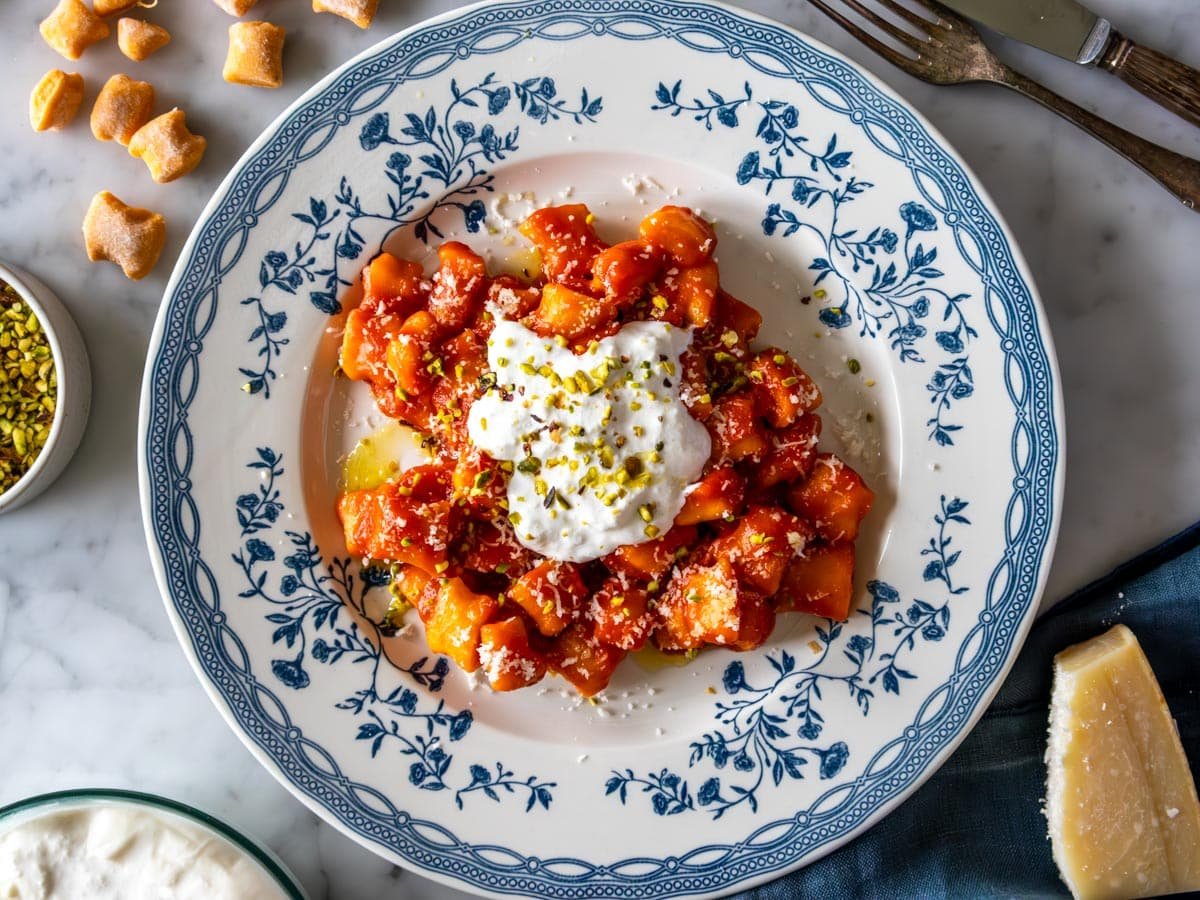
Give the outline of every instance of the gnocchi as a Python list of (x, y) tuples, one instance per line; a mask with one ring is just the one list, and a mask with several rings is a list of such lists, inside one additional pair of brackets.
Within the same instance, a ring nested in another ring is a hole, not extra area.
[[(720, 288), (713, 226), (687, 207), (665, 206), (642, 221), (637, 238), (609, 246), (596, 232), (587, 206), (574, 204), (536, 210), (519, 227), (539, 253), (540, 267), (525, 277), (490, 276), (484, 259), (457, 241), (441, 245), (434, 274), (383, 252), (363, 272), (363, 300), (347, 315), (340, 360), (345, 376), (369, 384), (381, 412), (422, 432), (433, 448), (430, 462), (340, 494), (336, 506), (350, 554), (392, 564), (424, 625), (429, 646), (470, 671), (480, 666), (494, 691), (516, 690), (555, 672), (588, 697), (603, 689), (623, 657), (651, 643), (667, 653), (692, 653), (710, 644), (744, 652), (769, 639), (779, 614), (798, 612), (845, 620), (852, 605), (856, 537), (874, 494), (853, 469), (831, 454), (819, 453), (821, 391), (790, 355), (779, 347), (753, 346), (762, 316)], [(616, 462), (616, 450), (641, 437), (637, 420), (611, 415), (624, 390), (640, 389), (646, 402), (660, 401), (658, 378), (712, 438), (706, 467), (666, 527), (653, 526), (653, 503), (636, 508), (635, 525), (647, 537), (577, 561), (540, 554), (531, 547), (532, 518), (543, 513), (567, 531), (569, 511), (602, 492), (618, 517), (639, 480), (656, 478), (648, 466), (681, 449), (665, 440), (632, 465)], [(526, 407), (541, 400), (512, 379), (509, 363), (542, 342), (553, 365), (530, 355), (520, 370), (562, 387), (530, 421), (543, 424), (522, 437), (524, 458), (492, 458), (469, 423), (489, 427), (479, 409), (522, 392)], [(562, 372), (561, 350), (584, 355), (631, 328), (654, 323), (691, 329), (690, 343), (674, 360), (662, 354), (632, 361), (612, 350), (617, 370), (629, 364), (629, 375), (610, 383), (613, 366)], [(600, 391), (610, 403), (595, 431), (575, 410)], [(516, 510), (510, 491), (521, 475), (544, 501)], [(530, 346), (513, 337), (513, 319), (536, 338)], [(551, 456), (537, 455), (540, 430), (548, 431)], [(576, 472), (555, 488), (554, 470)], [(499, 357), (502, 340), (515, 354), (510, 362)]]
[(140, 280), (150, 273), (160, 257), (166, 239), (166, 223), (163, 216), (145, 209), (130, 207), (108, 191), (102, 191), (93, 198), (83, 224), (85, 247), (91, 261), (110, 261), (118, 265), (130, 280)]
[(214, 0), (217, 6), (229, 14), (238, 17), (244, 16), (255, 4), (258, 0)]
[(137, 19), (125, 17), (117, 22), (117, 37), (119, 49), (128, 59), (141, 62), (171, 42), (171, 35), (166, 29), (154, 24)]
[(154, 180), (160, 184), (173, 181), (191, 172), (201, 161), (207, 145), (205, 138), (193, 134), (187, 127), (184, 113), (177, 108), (146, 123), (132, 137), (128, 145), (130, 154), (146, 163)]
[(80, 0), (59, 0), (57, 6), (39, 26), (40, 33), (48, 45), (69, 60), (78, 60), (88, 47), (107, 38), (111, 32), (109, 26)]
[(283, 82), (282, 57), (286, 30), (269, 22), (246, 22), (233, 24), (229, 30), (229, 47), (223, 73), (224, 80), (231, 83), (266, 88), (279, 88)]
[(126, 12), (138, 4), (140, 0), (93, 0), (93, 10), (98, 15), (104, 17)]
[(111, 77), (101, 90), (93, 106), (90, 122), (93, 135), (100, 141), (116, 141), (123, 146), (128, 146), (135, 133), (151, 120), (156, 97), (154, 87), (146, 82), (134, 80), (122, 73)]
[(377, 11), (378, 0), (312, 0), (312, 10), (317, 13), (331, 13), (352, 22), (362, 29), (369, 28)]
[(67, 73), (56, 69), (46, 73), (35, 87), (30, 99), (30, 120), (34, 131), (60, 130), (70, 124), (78, 113), (84, 94), (84, 81), (81, 75), (74, 73)]

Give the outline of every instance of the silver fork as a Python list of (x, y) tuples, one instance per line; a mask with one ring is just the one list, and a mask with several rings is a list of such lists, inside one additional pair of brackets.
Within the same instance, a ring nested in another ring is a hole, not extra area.
[(916, 55), (908, 56), (882, 41), (824, 0), (809, 0), (816, 7), (867, 46), (910, 75), (931, 83), (942, 85), (981, 82), (1000, 84), (1032, 99), (1080, 127), (1135, 164), (1194, 211), (1200, 206), (1200, 162), (1145, 140), (1080, 107), (1001, 62), (987, 46), (978, 31), (968, 21), (931, 0), (911, 0), (931, 14), (930, 20), (893, 0), (874, 1), (910, 25), (920, 38), (858, 0), (839, 1)]

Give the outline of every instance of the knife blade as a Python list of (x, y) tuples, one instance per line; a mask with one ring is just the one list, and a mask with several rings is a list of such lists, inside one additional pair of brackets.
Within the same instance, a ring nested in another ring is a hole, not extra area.
[(1094, 66), (1115, 75), (1131, 87), (1192, 124), (1200, 126), (1200, 72), (1155, 50), (1137, 44), (1123, 35), (1107, 20), (1097, 15), (1075, 0), (939, 0), (946, 6), (1007, 36), (1080, 64)]
[(1097, 62), (1108, 43), (1112, 30), (1111, 24), (1074, 0), (939, 0), (946, 6), (1007, 36), (1080, 64), (1089, 65)]

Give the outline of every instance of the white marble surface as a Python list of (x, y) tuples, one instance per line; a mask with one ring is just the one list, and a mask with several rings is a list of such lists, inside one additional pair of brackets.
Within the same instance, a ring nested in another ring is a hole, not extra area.
[[(0, 106), (0, 255), (32, 270), (55, 289), (75, 314), (92, 352), (96, 408), (80, 454), (61, 480), (35, 504), (0, 519), (0, 803), (45, 790), (84, 785), (126, 786), (164, 793), (206, 808), (267, 841), (296, 872), (313, 898), (462, 896), (390, 866), (318, 821), (255, 763), (208, 702), (177, 646), (152, 580), (139, 518), (134, 447), (139, 383), (146, 344), (172, 262), (210, 193), (246, 146), (273, 117), (324, 73), (385, 35), (457, 4), (441, 0), (383, 0), (375, 28), (364, 34), (343, 21), (312, 15), (302, 0), (261, 0), (258, 13), (289, 28), (286, 86), (275, 93), (228, 86), (219, 77), (229, 19), (206, 0), (162, 0), (152, 16), (176, 35), (171, 47), (140, 66), (122, 58), (111, 41), (68, 66), (37, 39), (36, 27), (52, 0), (5, 0), (0, 5), (0, 34), (5, 35)], [(1200, 271), (1196, 259), (1200, 219), (1103, 147), (1026, 101), (992, 87), (931, 88), (906, 77), (855, 45), (801, 0), (756, 0), (747, 6), (812, 33), (874, 70), (934, 121), (975, 169), (1016, 233), (1047, 303), (1063, 371), (1069, 428), (1066, 508), (1048, 603), (1200, 517)], [(117, 146), (94, 143), (83, 115), (67, 133), (36, 136), (27, 127), (27, 94), (38, 77), (52, 66), (85, 73), (91, 99), (107, 74), (124, 70), (156, 84), (163, 104), (179, 104), (211, 145), (202, 168), (178, 184), (159, 187)], [(113, 267), (86, 264), (78, 230), (90, 196), (101, 188), (165, 213), (171, 224), (169, 245), (155, 274), (139, 284), (127, 283)], [(1003, 52), (1051, 85), (1160, 141), (1200, 157), (1200, 133), (1106, 77), (1006, 45)], [(1192, 0), (1093, 0), (1132, 36), (1200, 65), (1200, 10)]]

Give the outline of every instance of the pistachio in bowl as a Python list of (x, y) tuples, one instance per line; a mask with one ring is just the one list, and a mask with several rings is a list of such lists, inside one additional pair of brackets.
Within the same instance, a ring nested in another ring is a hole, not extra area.
[(91, 386), (87, 353), (81, 337), (66, 308), (44, 284), (13, 266), (0, 262), (0, 514), (25, 504), (51, 484), (68, 463), (82, 437), (90, 406)]

